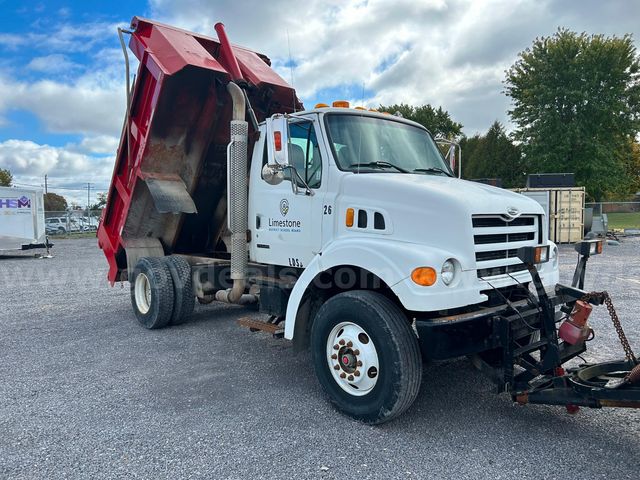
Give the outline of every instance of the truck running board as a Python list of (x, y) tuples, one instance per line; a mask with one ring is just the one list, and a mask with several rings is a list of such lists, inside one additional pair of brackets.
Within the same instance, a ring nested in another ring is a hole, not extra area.
[(284, 333), (284, 329), (281, 325), (277, 323), (265, 322), (244, 317), (237, 321), (240, 326), (247, 327), (253, 332), (259, 331), (263, 331), (269, 333), (278, 338), (283, 337)]

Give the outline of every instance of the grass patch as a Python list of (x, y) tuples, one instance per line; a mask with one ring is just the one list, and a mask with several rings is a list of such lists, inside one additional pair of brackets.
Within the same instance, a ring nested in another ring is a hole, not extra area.
[(633, 212), (629, 213), (607, 213), (608, 221), (608, 225), (609, 229), (621, 229), (640, 228), (640, 212)]

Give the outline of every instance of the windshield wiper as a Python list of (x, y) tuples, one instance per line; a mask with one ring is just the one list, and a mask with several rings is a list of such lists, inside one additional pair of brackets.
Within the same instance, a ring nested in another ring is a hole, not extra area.
[(430, 173), (442, 173), (448, 176), (452, 176), (450, 173), (443, 169), (438, 167), (430, 167), (428, 168), (418, 168), (413, 170), (413, 172)]
[(375, 162), (358, 163), (350, 165), (349, 169), (350, 168), (369, 167), (389, 168), (393, 168), (403, 173), (411, 173), (411, 172), (403, 168), (389, 162), (383, 161), (373, 161)]

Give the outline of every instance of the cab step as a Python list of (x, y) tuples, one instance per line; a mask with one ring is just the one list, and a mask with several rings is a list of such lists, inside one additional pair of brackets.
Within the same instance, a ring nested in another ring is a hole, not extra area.
[(278, 323), (267, 322), (256, 320), (247, 317), (243, 317), (237, 321), (239, 325), (248, 328), (253, 332), (259, 331), (263, 331), (271, 334), (275, 337), (280, 338), (284, 336), (284, 328)]

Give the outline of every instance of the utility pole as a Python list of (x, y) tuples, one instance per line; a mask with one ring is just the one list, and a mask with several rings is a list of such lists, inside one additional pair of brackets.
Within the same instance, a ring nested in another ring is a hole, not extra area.
[(91, 183), (87, 182), (87, 221), (89, 224), (90, 226), (91, 222), (90, 203), (90, 197), (91, 187)]

